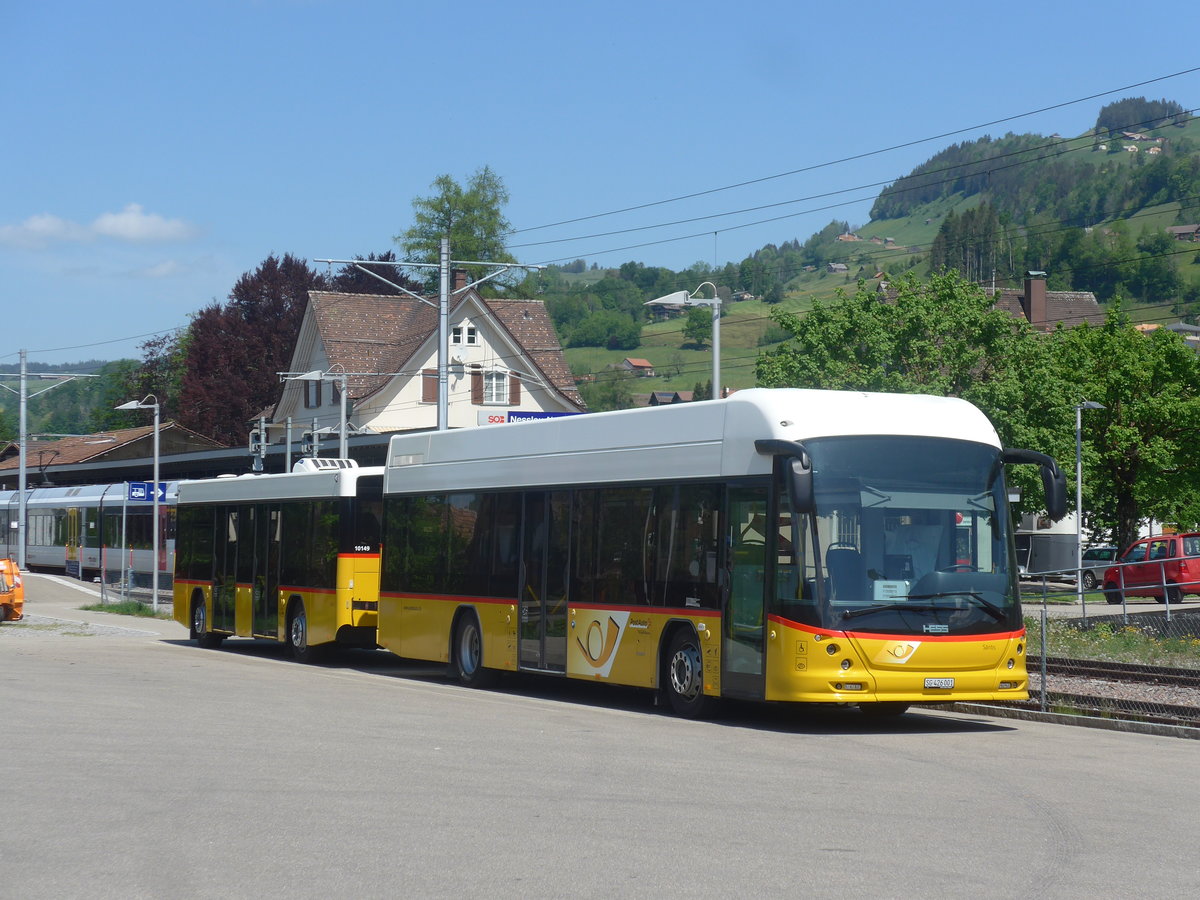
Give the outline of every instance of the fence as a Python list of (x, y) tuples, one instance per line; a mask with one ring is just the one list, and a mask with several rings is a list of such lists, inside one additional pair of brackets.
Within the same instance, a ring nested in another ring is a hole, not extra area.
[(1023, 576), (1022, 595), (1027, 613), (1028, 655), (1031, 704), (1042, 710), (1112, 718), (1128, 718), (1200, 727), (1200, 595), (1200, 556), (1107, 565), (1094, 580), (1101, 588), (1089, 591), (1081, 587), (1074, 571)]

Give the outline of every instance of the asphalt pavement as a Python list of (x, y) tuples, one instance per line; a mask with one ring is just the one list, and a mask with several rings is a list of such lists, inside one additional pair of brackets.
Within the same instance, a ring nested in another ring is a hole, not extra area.
[(924, 709), (881, 722), (849, 710), (731, 705), (714, 722), (681, 721), (653, 707), (645, 693), (559, 679), (508, 678), (493, 692), (463, 688), (445, 679), (442, 668), (408, 663), (381, 651), (347, 652), (317, 666), (296, 664), (276, 644), (230, 639), (221, 650), (201, 650), (176, 623), (78, 611), (88, 591), (33, 575), (26, 584), (31, 622), (0, 625), (0, 817), (4, 830), (0, 898), (458, 897), (549, 898), (788, 896), (811, 898), (1061, 898), (1190, 896), (1195, 890), (1193, 823), (1200, 793), (1194, 777), (1195, 741)]

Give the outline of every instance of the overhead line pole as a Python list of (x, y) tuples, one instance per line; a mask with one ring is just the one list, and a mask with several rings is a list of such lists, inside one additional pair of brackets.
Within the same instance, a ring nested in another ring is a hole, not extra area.
[(94, 374), (66, 373), (39, 373), (39, 378), (47, 379), (58, 378), (64, 379), (29, 396), (27, 386), (28, 375), (27, 366), (27, 351), (23, 349), (19, 351), (20, 369), (18, 373), (0, 373), (0, 377), (19, 377), (19, 390), (15, 391), (7, 385), (0, 384), (0, 388), (19, 394), (19, 485), (18, 548), (18, 568), (26, 569), (27, 495), (27, 409), (28, 401), (76, 378), (96, 378), (101, 376)]
[[(370, 270), (365, 266), (386, 265), (399, 268), (437, 268), (439, 273), (438, 325), (438, 380), (437, 431), (448, 430), (448, 376), (449, 344), (448, 311), (450, 295), (465, 291), (515, 268), (539, 271), (547, 267), (542, 265), (480, 261), (452, 261), (449, 255), (449, 236), (443, 236), (440, 241), (438, 264), (400, 261), (329, 259), (313, 259), (316, 263), (348, 265), (431, 307), (435, 306), (430, 300)], [(498, 267), (494, 271), (452, 292), (449, 288), (450, 267), (452, 265), (473, 265)]]

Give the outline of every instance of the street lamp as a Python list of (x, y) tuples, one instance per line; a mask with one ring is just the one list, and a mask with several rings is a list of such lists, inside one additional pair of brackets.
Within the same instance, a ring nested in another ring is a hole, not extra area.
[[(707, 281), (700, 284), (694, 291), (680, 290), (644, 303), (644, 305), (679, 306), (712, 306), (713, 359), (712, 400), (721, 398), (720, 377), (720, 311), (721, 301), (717, 288), (713, 283)], [(710, 299), (694, 297), (706, 285), (712, 288), (714, 296)]]
[(1103, 410), (1105, 406), (1097, 402), (1085, 400), (1075, 406), (1076, 474), (1076, 577), (1078, 602), (1083, 605), (1082, 541), (1082, 486), (1081, 415), (1083, 410)]
[(153, 409), (153, 472), (152, 495), (153, 500), (152, 521), (152, 607), (154, 612), (158, 613), (159, 581), (159, 535), (160, 531), (159, 510), (160, 472), (159, 468), (160, 456), (160, 405), (155, 395), (151, 394), (139, 401), (129, 401), (113, 408), (119, 410)]

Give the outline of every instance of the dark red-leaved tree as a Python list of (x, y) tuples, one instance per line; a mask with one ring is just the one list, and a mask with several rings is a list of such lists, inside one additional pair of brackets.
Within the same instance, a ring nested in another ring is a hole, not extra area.
[(281, 260), (272, 254), (254, 271), (245, 273), (236, 283), (226, 304), (213, 303), (195, 315), (182, 341), (186, 361), (179, 389), (178, 422), (193, 430), (232, 445), (244, 443), (252, 420), (277, 401), (280, 391), (279, 372), (285, 371), (290, 363), (310, 290), (328, 289), (327, 277), (308, 266), (307, 261), (286, 253)]

